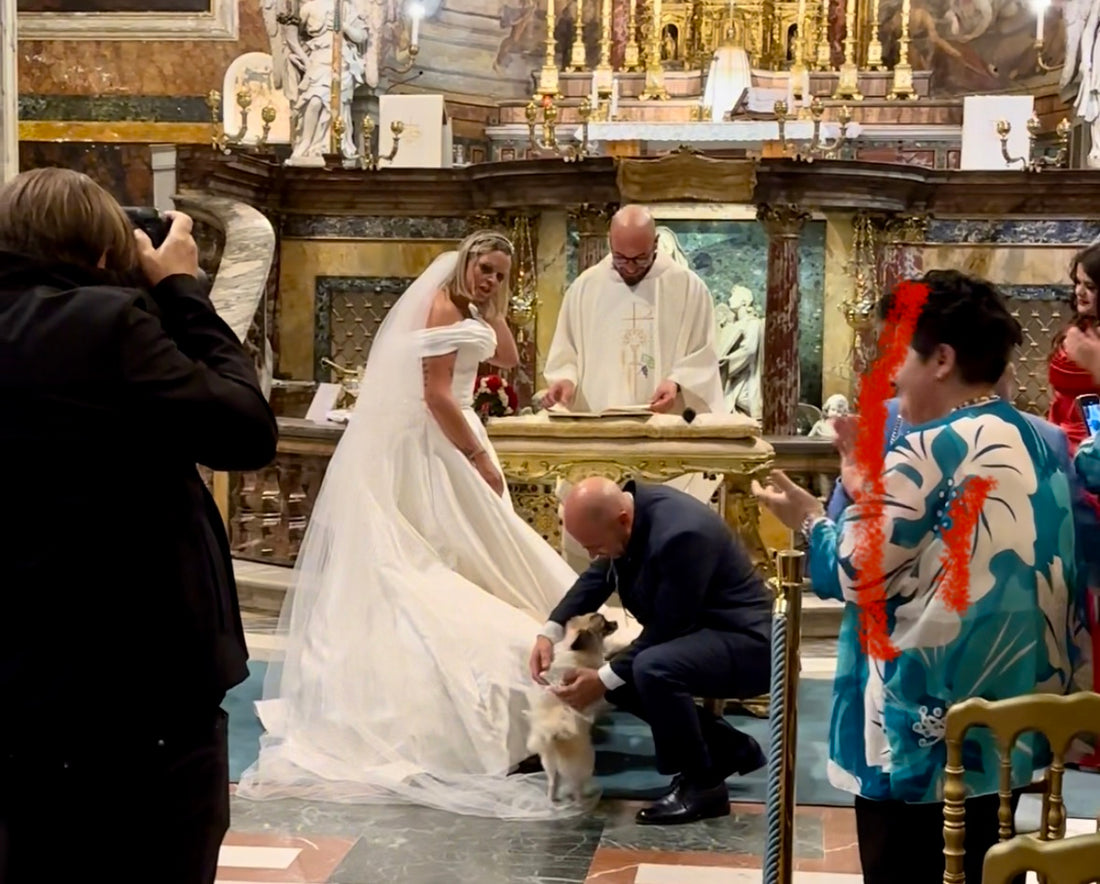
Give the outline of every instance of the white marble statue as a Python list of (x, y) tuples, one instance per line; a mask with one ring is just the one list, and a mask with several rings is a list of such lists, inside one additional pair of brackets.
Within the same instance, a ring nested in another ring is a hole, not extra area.
[(822, 418), (813, 424), (807, 437), (828, 438), (836, 438), (835, 422), (837, 418), (844, 417), (849, 414), (849, 403), (847, 397), (842, 394), (834, 394), (825, 401), (822, 411)]
[[(834, 394), (826, 399), (822, 411), (822, 417), (815, 422), (807, 434), (811, 438), (823, 438), (833, 440), (838, 434), (835, 426), (837, 419), (848, 416), (850, 412), (848, 398), (842, 394)], [(832, 491), (834, 480), (831, 475), (823, 473), (816, 476), (819, 496), (827, 499)]]
[(271, 44), (274, 80), (289, 100), (293, 116), (293, 148), (288, 165), (324, 165), (323, 155), (329, 152), (333, 120), (331, 106), (336, 4), (340, 2), (341, 60), (341, 113), (344, 123), (341, 152), (346, 159), (357, 156), (352, 123), (351, 106), (355, 88), (361, 84), (377, 85), (379, 26), (371, 27), (371, 21), (384, 15), (384, 4), (378, 0), (260, 0)]
[(670, 256), (677, 265), (684, 267), (691, 267), (686, 254), (680, 245), (677, 235), (668, 226), (657, 226), (657, 247), (659, 251)]
[(1066, 54), (1060, 82), (1063, 87), (1068, 86), (1079, 73), (1078, 93), (1074, 105), (1075, 115), (1090, 126), (1091, 146), (1086, 162), (1091, 168), (1100, 168), (1100, 4), (1094, 0), (1068, 0), (1064, 7), (1064, 13), (1067, 37)]
[(718, 320), (717, 347), (724, 386), (726, 405), (730, 412), (739, 411), (758, 420), (762, 418), (762, 392), (764, 321), (757, 312), (751, 291), (746, 286), (734, 285), (725, 305), (719, 304), (716, 313)]

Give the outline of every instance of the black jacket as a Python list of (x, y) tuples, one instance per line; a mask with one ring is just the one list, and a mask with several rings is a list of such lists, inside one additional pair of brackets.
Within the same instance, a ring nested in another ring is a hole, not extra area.
[[(274, 459), (277, 424), (239, 339), (217, 315), (200, 284), (189, 276), (171, 276), (149, 293), (112, 286), (93, 271), (41, 263), (0, 251), (0, 456), (6, 493), (0, 506), (0, 707), (5, 721), (0, 742), (34, 740), (53, 729), (71, 732), (76, 721), (85, 740), (98, 719), (116, 740), (136, 722), (186, 721), (193, 710), (212, 710), (229, 688), (247, 677), (247, 656), (226, 532), (213, 500), (197, 472), (196, 462), (218, 470), (257, 470)], [(125, 724), (116, 717), (136, 706)]]
[(571, 617), (597, 610), (616, 589), (625, 608), (643, 625), (643, 631), (628, 651), (611, 661), (612, 672), (629, 682), (633, 657), (642, 650), (703, 628), (742, 633), (758, 637), (765, 644), (770, 638), (771, 608), (770, 594), (748, 555), (719, 515), (689, 494), (664, 486), (652, 486), (628, 482), (623, 489), (633, 494), (635, 510), (631, 536), (624, 554), (615, 560), (600, 559), (582, 574), (548, 619), (563, 626)]

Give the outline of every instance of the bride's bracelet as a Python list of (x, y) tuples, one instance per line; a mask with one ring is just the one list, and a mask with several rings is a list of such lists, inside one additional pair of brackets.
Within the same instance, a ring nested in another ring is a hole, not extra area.
[(471, 462), (474, 462), (478, 456), (485, 453), (485, 448), (479, 447), (466, 454), (467, 459)]

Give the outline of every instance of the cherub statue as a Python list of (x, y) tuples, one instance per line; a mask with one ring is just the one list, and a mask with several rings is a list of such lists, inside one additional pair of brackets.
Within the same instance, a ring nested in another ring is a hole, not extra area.
[(759, 420), (762, 416), (762, 388), (764, 321), (757, 312), (751, 290), (744, 286), (734, 284), (725, 305), (716, 305), (716, 318), (718, 322), (717, 349), (726, 397), (727, 406), (731, 412), (741, 412)]
[[(834, 394), (826, 399), (822, 411), (822, 418), (813, 425), (807, 435), (809, 437), (835, 439), (837, 435), (835, 425), (836, 419), (850, 415), (848, 398), (842, 394)], [(833, 479), (830, 475), (822, 473), (817, 475), (818, 492), (821, 497), (826, 498), (830, 495), (833, 487)]]
[(339, 7), (341, 42), (340, 113), (345, 124), (339, 152), (349, 160), (357, 155), (353, 134), (351, 107), (355, 88), (361, 84), (378, 85), (378, 38), (382, 21), (369, 23), (384, 16), (383, 4), (377, 0), (260, 0), (271, 44), (275, 85), (282, 88), (290, 103), (293, 120), (292, 153), (288, 163), (294, 165), (321, 165), (330, 149), (333, 121), (332, 108), (333, 54), (337, 3)]

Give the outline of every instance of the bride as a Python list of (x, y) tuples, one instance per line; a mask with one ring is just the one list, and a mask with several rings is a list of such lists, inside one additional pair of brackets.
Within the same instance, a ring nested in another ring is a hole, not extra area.
[(434, 262), (391, 308), (370, 351), (355, 411), (332, 458), (304, 540), (282, 616), (287, 649), (283, 665), (272, 664), (257, 711), (266, 730), (257, 762), (244, 773), (236, 795), (255, 799), (288, 797), (364, 803), (415, 803), (464, 814), (529, 819), (562, 815), (548, 800), (542, 775), (506, 775), (526, 754), (526, 710), (532, 685), (525, 669), (531, 639), (577, 575), (514, 511), (487, 433), (471, 407), (479, 362), (510, 366), (519, 361), (515, 342), (504, 320), (513, 245), (500, 234), (480, 231)]

